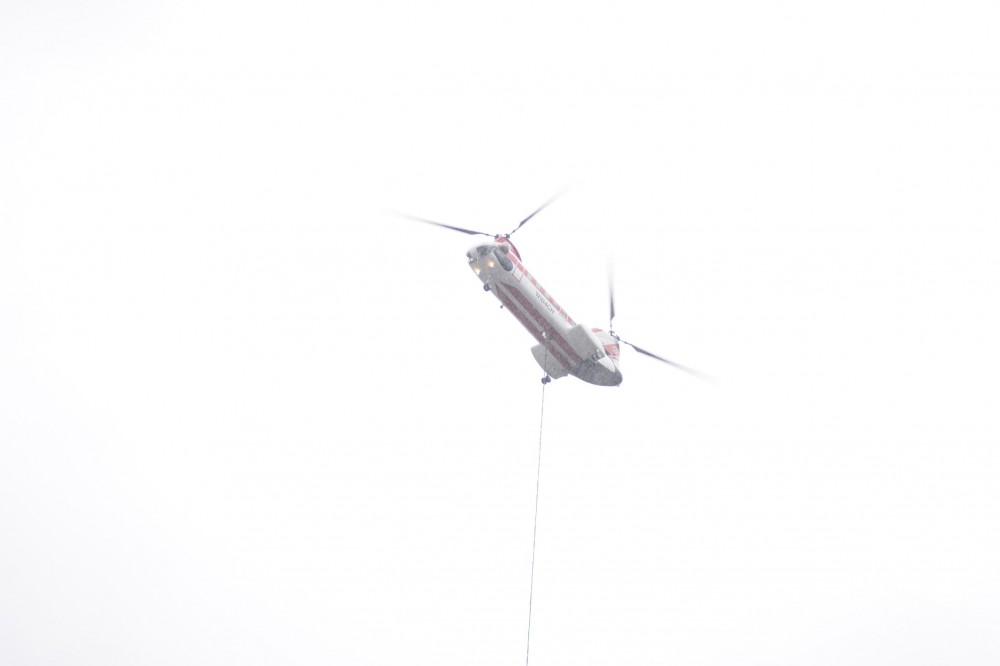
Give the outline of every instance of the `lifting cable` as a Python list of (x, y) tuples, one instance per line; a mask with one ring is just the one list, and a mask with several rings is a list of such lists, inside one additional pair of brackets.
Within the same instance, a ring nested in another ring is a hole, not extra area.
[[(540, 469), (541, 459), (542, 437), (542, 432), (544, 420), (544, 405), (546, 382), (543, 381), (542, 386), (540, 418), (538, 451), (536, 477), (536, 490), (532, 549), (531, 572), (529, 591), (528, 623), (526, 649), (526, 666), (528, 666), (530, 655), (530, 639), (533, 593), (533, 583), (535, 560), (535, 552), (537, 536), (537, 526), (539, 495)], [(546, 365), (547, 363), (547, 347), (546, 349)]]

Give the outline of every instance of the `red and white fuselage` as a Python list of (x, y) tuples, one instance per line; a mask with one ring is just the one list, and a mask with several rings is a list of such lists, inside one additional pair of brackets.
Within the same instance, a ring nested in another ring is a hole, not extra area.
[(532, 350), (535, 360), (553, 380), (570, 374), (593, 385), (618, 386), (623, 379), (618, 364), (620, 350), (618, 340), (605, 331), (587, 328), (575, 322), (524, 267), (517, 250), (506, 237), (497, 237), (494, 241), (481, 243), (471, 248), (467, 253), (469, 265), (483, 283), (517, 319), (538, 343)]

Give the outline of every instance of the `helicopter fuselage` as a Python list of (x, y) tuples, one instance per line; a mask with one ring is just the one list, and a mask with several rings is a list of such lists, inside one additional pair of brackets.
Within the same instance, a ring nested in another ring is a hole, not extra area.
[(556, 379), (569, 374), (591, 384), (605, 386), (618, 386), (623, 378), (619, 366), (619, 342), (607, 332), (577, 324), (525, 268), (515, 247), (504, 237), (499, 237), (493, 241), (481, 243), (469, 249), (467, 257), (470, 266), (483, 284), (519, 322), (538, 343), (531, 351), (535, 359), (549, 377)]

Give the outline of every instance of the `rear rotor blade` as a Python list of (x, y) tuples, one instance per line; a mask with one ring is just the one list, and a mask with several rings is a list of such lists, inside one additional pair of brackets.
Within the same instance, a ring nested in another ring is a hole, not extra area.
[(611, 263), (609, 261), (608, 266), (608, 282), (609, 304), (609, 331), (613, 331), (613, 320), (615, 316), (614, 288), (613, 269)]
[(445, 224), (411, 215), (403, 213), (395, 213), (402, 217), (427, 224), (433, 225), (471, 235), (483, 235), (492, 237), (495, 235), (489, 233), (467, 229), (455, 226)]
[(564, 189), (554, 195), (519, 223), (512, 231), (507, 234), (508, 237), (518, 230), (528, 221), (564, 194), (565, 190)]
[(638, 352), (642, 354), (663, 362), (705, 381), (714, 383), (715, 379), (709, 375), (700, 372), (664, 358), (641, 348), (629, 342), (619, 339), (619, 341), (630, 346)]

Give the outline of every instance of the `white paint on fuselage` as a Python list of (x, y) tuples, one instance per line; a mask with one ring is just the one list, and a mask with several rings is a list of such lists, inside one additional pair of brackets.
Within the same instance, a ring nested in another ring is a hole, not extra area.
[[(613, 345), (613, 355), (590, 329), (576, 324), (526, 269), (506, 242), (488, 242), (476, 245), (468, 251), (467, 256), (471, 268), (494, 295), (563, 368), (568, 373), (594, 385), (616, 386), (621, 383), (622, 376), (617, 364), (617, 345)], [(536, 356), (536, 361), (547, 371), (542, 361)]]

